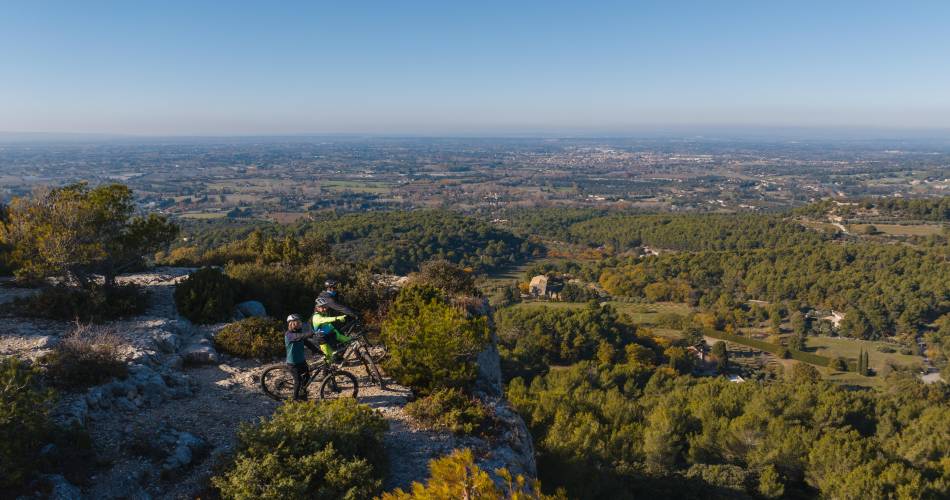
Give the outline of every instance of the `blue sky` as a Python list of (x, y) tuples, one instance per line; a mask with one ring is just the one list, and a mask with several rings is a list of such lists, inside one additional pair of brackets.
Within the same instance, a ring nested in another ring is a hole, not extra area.
[(950, 1), (837, 1), (491, 2), (294, 2), (202, 2), (0, 1), (0, 130), (148, 134), (418, 133), (422, 134), (629, 131), (662, 126), (773, 126), (950, 128)]

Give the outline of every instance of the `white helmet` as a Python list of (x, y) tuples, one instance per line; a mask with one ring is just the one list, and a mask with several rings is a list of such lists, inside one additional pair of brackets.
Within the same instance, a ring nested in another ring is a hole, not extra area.
[(288, 316), (286, 321), (289, 323), (293, 321), (297, 321), (299, 322), (301, 321), (301, 317), (297, 314), (292, 314)]

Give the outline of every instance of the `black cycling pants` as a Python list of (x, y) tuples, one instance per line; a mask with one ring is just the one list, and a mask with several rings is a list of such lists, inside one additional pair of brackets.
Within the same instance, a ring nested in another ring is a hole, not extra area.
[(305, 363), (301, 363), (297, 364), (291, 364), (291, 373), (294, 379), (294, 400), (306, 400), (306, 392), (304, 388), (305, 384), (309, 381), (310, 375), (309, 366)]

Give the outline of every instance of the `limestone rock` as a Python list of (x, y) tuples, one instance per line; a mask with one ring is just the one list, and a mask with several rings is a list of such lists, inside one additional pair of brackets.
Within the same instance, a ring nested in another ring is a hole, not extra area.
[(53, 413), (53, 420), (59, 424), (68, 427), (74, 426), (85, 427), (89, 411), (89, 407), (85, 397), (80, 397), (68, 401), (61, 405)]
[(209, 446), (207, 442), (191, 433), (185, 432), (174, 432), (174, 431), (162, 437), (162, 441), (169, 442), (174, 438), (174, 443), (170, 446), (171, 451), (165, 460), (162, 465), (162, 470), (166, 473), (187, 467), (193, 463), (196, 457), (208, 450)]
[(161, 330), (153, 334), (153, 340), (156, 350), (168, 354), (175, 353), (181, 346), (181, 339), (177, 334), (167, 331)]
[(194, 364), (217, 364), (219, 360), (219, 355), (210, 340), (206, 338), (201, 338), (196, 341), (184, 347), (180, 353), (185, 363)]
[(171, 391), (160, 374), (148, 367), (143, 365), (133, 365), (130, 370), (129, 382), (134, 385), (139, 396), (140, 404), (142, 404), (154, 407), (160, 404), (171, 396)]
[(235, 306), (235, 318), (240, 319), (251, 317), (263, 317), (267, 315), (266, 309), (260, 301), (247, 301), (240, 303)]

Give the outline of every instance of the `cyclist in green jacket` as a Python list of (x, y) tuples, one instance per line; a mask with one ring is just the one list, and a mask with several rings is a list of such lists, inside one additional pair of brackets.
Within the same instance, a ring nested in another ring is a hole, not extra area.
[(321, 350), (326, 357), (328, 363), (334, 360), (336, 346), (350, 342), (350, 338), (342, 334), (333, 324), (335, 321), (341, 321), (346, 319), (346, 315), (338, 316), (333, 316), (329, 315), (329, 304), (323, 297), (317, 297), (315, 304), (315, 310), (311, 320), (311, 327)]

